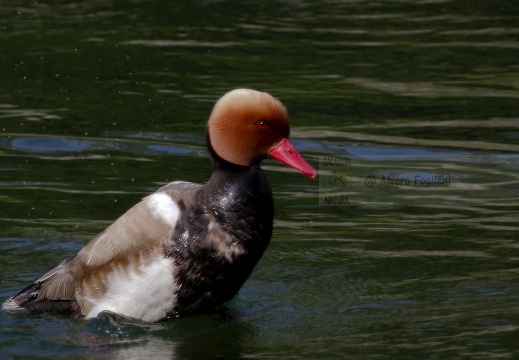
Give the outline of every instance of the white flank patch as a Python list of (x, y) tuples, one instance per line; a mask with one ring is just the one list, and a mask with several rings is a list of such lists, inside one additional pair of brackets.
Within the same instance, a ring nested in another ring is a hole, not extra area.
[(107, 291), (101, 299), (87, 299), (94, 305), (91, 310), (85, 317), (90, 318), (97, 316), (101, 311), (108, 310), (117, 313), (151, 322), (160, 320), (166, 316), (167, 312), (171, 310), (175, 303), (175, 294), (178, 288), (173, 277), (173, 264), (171, 259), (162, 257), (145, 264), (140, 264), (137, 270), (130, 264), (130, 268), (122, 269), (114, 266), (111, 273), (106, 278)]
[(178, 206), (168, 194), (164, 193), (156, 193), (151, 195), (147, 198), (148, 204), (150, 208), (158, 218), (159, 217), (162, 219), (172, 227), (175, 226), (179, 217), (180, 210)]

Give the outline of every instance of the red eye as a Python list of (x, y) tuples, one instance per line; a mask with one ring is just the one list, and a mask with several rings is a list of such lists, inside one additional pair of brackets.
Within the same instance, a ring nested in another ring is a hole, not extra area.
[(257, 125), (260, 130), (264, 130), (267, 129), (267, 122), (263, 120), (261, 120), (257, 122)]

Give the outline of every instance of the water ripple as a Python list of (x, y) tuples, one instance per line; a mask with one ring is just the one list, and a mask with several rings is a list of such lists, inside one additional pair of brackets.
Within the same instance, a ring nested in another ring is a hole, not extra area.
[[(180, 145), (149, 143), (151, 140), (160, 138), (163, 141), (170, 138), (166, 135), (141, 134), (140, 140), (135, 135), (133, 139), (95, 138), (89, 138), (85, 140), (71, 138), (57, 137), (48, 137), (25, 135), (27, 136), (8, 136), (0, 137), (0, 148), (7, 149), (13, 151), (20, 151), (44, 154), (74, 153), (77, 152), (86, 153), (100, 150), (121, 151), (131, 154), (153, 154), (166, 153), (176, 155), (198, 154), (200, 149), (191, 145), (184, 146)], [(90, 154), (90, 157), (96, 158), (103, 155)], [(76, 158), (72, 157), (60, 157), (64, 160), (68, 159), (72, 160)], [(187, 138), (184, 136), (176, 136), (180, 138)]]
[(125, 41), (120, 44), (129, 45), (140, 45), (154, 47), (195, 47), (214, 48), (229, 47), (241, 45), (241, 42), (206, 42), (194, 40), (132, 40), (130, 41)]
[(26, 150), (42, 152), (76, 152), (94, 148), (96, 142), (92, 141), (72, 140), (61, 138), (50, 138), (35, 137), (31, 138), (19, 138), (11, 141), (13, 151), (14, 150)]

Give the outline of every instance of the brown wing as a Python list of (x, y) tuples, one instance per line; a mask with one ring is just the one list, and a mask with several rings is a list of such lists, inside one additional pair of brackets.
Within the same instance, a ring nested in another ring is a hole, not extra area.
[(116, 259), (122, 258), (149, 248), (156, 247), (167, 242), (172, 237), (180, 212), (179, 202), (186, 203), (192, 203), (196, 198), (200, 185), (188, 183), (172, 183), (165, 186), (136, 205), (129, 210), (104, 231), (94, 238), (76, 255), (66, 260), (54, 267), (44, 272), (30, 285), (5, 303), (3, 307), (13, 310), (17, 308), (31, 308), (30, 303), (34, 301), (54, 300), (75, 301), (76, 283), (91, 271)]

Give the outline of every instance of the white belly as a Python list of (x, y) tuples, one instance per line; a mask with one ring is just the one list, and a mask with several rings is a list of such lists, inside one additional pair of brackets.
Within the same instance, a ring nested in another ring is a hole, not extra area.
[(110, 270), (101, 280), (107, 291), (100, 297), (89, 293), (88, 289), (84, 289), (83, 294), (84, 300), (92, 304), (87, 314), (85, 314), (86, 318), (92, 318), (102, 311), (107, 310), (127, 316), (149, 321), (156, 321), (165, 317), (174, 306), (177, 287), (173, 277), (173, 263), (172, 259), (156, 254), (151, 261), (139, 262), (124, 263), (119, 261), (110, 266)]

